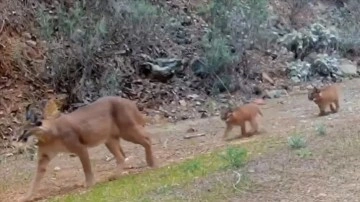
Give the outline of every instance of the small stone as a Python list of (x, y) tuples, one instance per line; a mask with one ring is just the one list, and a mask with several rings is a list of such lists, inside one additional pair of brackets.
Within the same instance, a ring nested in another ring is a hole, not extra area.
[(201, 118), (207, 118), (209, 116), (205, 113), (202, 113), (201, 116)]
[(62, 169), (60, 167), (56, 167), (55, 166), (54, 171), (60, 171)]
[(265, 105), (266, 104), (264, 100), (260, 98), (256, 99), (255, 98), (252, 102), (259, 105)]
[(28, 40), (32, 38), (30, 37), (32, 37), (30, 33), (26, 32), (25, 32), (21, 35), (24, 35), (22, 36)]
[(293, 76), (292, 78), (291, 76), (291, 80), (295, 83), (300, 83), (301, 81), (297, 76)]
[(267, 73), (263, 72), (262, 73), (262, 79), (265, 81), (269, 82), (270, 84), (274, 84), (275, 82), (274, 81)]
[(187, 131), (187, 133), (191, 133), (197, 131), (193, 128), (189, 128)]
[(32, 40), (27, 40), (25, 43), (29, 46), (35, 48), (37, 44), (37, 42)]
[(317, 198), (322, 197), (326, 197), (328, 195), (324, 193), (319, 193), (317, 196)]
[(248, 172), (250, 173), (254, 173), (256, 171), (253, 169), (249, 169)]
[(8, 153), (4, 156), (6, 157), (10, 157), (14, 155), (13, 153)]
[(308, 90), (312, 90), (313, 88), (313, 86), (311, 85), (307, 85), (306, 88)]
[(199, 95), (195, 94), (191, 94), (187, 96), (188, 100), (189, 98), (194, 99), (199, 98)]
[(111, 156), (106, 156), (105, 161), (109, 162), (110, 161), (115, 157)]
[(181, 26), (188, 26), (192, 24), (192, 20), (190, 16), (186, 16), (181, 24), (183, 25)]
[(155, 122), (159, 122), (161, 120), (161, 116), (159, 114), (155, 114), (153, 118), (154, 118)]
[(180, 100), (179, 103), (181, 106), (185, 107), (187, 105), (185, 100)]
[(288, 96), (288, 94), (286, 90), (285, 89), (281, 89), (279, 90), (267, 90), (266, 89), (264, 98), (270, 98), (268, 99), (279, 98), (284, 96)]
[(186, 120), (190, 118), (186, 115), (182, 115), (181, 118), (181, 120)]
[(339, 67), (340, 71), (341, 71), (346, 75), (356, 75), (357, 73), (357, 65), (353, 62), (347, 59), (342, 59), (341, 58)]

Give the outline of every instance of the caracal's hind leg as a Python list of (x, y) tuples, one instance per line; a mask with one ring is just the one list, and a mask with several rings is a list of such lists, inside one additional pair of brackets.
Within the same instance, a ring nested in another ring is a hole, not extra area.
[(123, 152), (123, 151), (120, 145), (119, 138), (110, 138), (105, 144), (105, 145), (110, 152), (114, 157), (116, 161), (117, 166), (120, 171), (124, 168), (125, 158)]
[(245, 121), (240, 124), (241, 129), (241, 133), (238, 137), (237, 135), (237, 138), (248, 137), (249, 135), (246, 131), (246, 122)]
[(157, 164), (154, 157), (153, 152), (151, 140), (148, 135), (143, 126), (133, 126), (126, 129), (128, 130), (126, 131), (127, 135), (123, 137), (125, 138), (124, 139), (133, 143), (142, 145), (144, 148), (145, 149), (146, 161), (149, 167), (157, 167)]
[[(337, 113), (339, 110), (339, 100), (335, 100), (334, 103), (333, 103), (330, 105), (330, 110), (331, 108), (332, 113)], [(336, 106), (334, 108), (333, 104)]]
[(326, 105), (318, 105), (319, 109), (319, 113), (318, 116), (323, 116), (327, 115), (326, 110), (325, 112), (326, 108)]

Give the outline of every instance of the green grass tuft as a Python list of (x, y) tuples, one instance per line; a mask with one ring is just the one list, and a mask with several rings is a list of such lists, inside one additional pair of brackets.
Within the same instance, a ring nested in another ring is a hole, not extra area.
[(304, 137), (296, 134), (288, 138), (288, 146), (289, 144), (290, 148), (295, 149), (305, 148), (306, 146), (306, 141)]
[(317, 135), (321, 136), (325, 136), (327, 134), (326, 129), (324, 124), (320, 124), (320, 125), (316, 127), (316, 129)]
[(226, 154), (221, 156), (226, 160), (228, 165), (226, 166), (230, 166), (232, 168), (239, 168), (245, 165), (246, 160), (247, 156), (247, 150), (243, 148), (234, 147), (230, 147), (226, 149)]
[(296, 154), (301, 158), (305, 158), (310, 157), (313, 155), (311, 151), (305, 148), (303, 148), (298, 150), (297, 150)]

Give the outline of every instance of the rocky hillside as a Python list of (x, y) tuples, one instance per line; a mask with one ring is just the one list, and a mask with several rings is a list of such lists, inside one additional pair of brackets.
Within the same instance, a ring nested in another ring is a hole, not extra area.
[(0, 95), (0, 138), (7, 140), (18, 131), (17, 127), (23, 122), (24, 106), (33, 102), (39, 108), (42, 100), (51, 97), (62, 97), (64, 111), (69, 111), (105, 95), (117, 95), (137, 101), (139, 107), (156, 121), (164, 119), (171, 121), (210, 116), (218, 113), (221, 108), (230, 104), (239, 104), (254, 98), (272, 98), (285, 95), (296, 86), (306, 86), (310, 82), (317, 86), (327, 82), (337, 82), (346, 77), (358, 76), (357, 65), (360, 43), (358, 18), (360, 5), (356, 0), (311, 1), (307, 0), (196, 0), (192, 1), (178, 0), (169, 1), (163, 0), (109, 0), (105, 1), (43, 0), (5, 0), (0, 3), (1, 12), (0, 17)]

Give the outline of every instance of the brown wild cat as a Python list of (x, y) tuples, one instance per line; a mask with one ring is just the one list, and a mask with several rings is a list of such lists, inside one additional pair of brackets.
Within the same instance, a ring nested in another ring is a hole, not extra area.
[(313, 89), (312, 90), (308, 92), (308, 98), (310, 101), (314, 101), (318, 106), (320, 111), (318, 115), (319, 116), (329, 115), (329, 112), (326, 112), (326, 108), (329, 106), (332, 113), (337, 113), (339, 109), (339, 86), (336, 84), (331, 84), (333, 85), (326, 86), (322, 88), (313, 87)]
[(47, 167), (51, 160), (59, 153), (66, 152), (76, 154), (81, 162), (85, 178), (85, 186), (89, 187), (95, 184), (94, 176), (90, 162), (88, 148), (104, 144), (107, 148), (114, 156), (117, 164), (118, 170), (120, 170), (124, 167), (125, 159), (122, 149), (119, 143), (120, 139), (144, 146), (145, 151), (146, 161), (149, 166), (155, 167), (156, 163), (154, 158), (151, 140), (147, 132), (144, 127), (145, 123), (144, 117), (138, 109), (135, 103), (127, 99), (115, 96), (106, 96), (99, 99), (68, 114), (61, 113), (55, 110), (55, 115), (49, 118), (45, 117), (41, 120), (36, 120), (36, 123), (22, 134), (17, 141), (26, 141), (30, 135), (36, 136), (38, 140), (38, 158), (36, 174), (28, 193), (19, 201), (29, 201), (39, 186), (40, 182), (44, 175)]
[[(257, 104), (253, 103), (249, 103), (244, 105), (234, 108), (236, 109), (228, 109), (221, 115), (221, 119), (226, 122), (226, 128), (222, 139), (226, 139), (228, 135), (235, 125), (236, 126), (240, 126), (241, 128), (241, 134), (238, 136), (240, 137), (242, 136), (249, 137), (258, 132), (258, 123), (256, 119), (256, 118), (258, 114), (262, 116), (264, 116), (263, 115)], [(252, 132), (246, 132), (246, 121), (249, 121), (252, 128)]]

